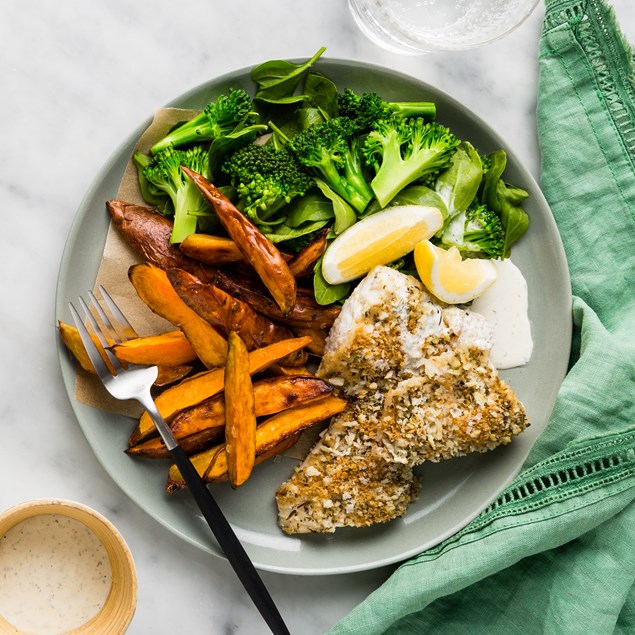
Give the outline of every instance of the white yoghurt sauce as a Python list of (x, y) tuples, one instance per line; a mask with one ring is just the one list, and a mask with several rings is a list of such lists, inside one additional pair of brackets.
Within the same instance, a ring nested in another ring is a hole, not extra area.
[(15, 627), (40, 635), (59, 635), (82, 625), (96, 615), (103, 606), (111, 589), (112, 575), (110, 561), (104, 546), (92, 531), (76, 520), (60, 514), (46, 514), (25, 519), (0, 537), (0, 615)]
[(533, 343), (528, 313), (528, 294), (526, 281), (520, 270), (508, 259), (501, 261), (493, 261), (497, 270), (497, 278), (493, 285), (472, 302), (470, 310), (483, 315), (494, 329), (494, 342), (490, 358), (496, 369), (506, 369), (521, 366), (527, 363), (532, 355)]

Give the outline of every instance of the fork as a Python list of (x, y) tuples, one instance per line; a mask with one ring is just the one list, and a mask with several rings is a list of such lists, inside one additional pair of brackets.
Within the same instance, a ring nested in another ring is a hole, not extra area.
[[(110, 394), (118, 400), (136, 399), (150, 415), (165, 445), (179, 469), (188, 487), (218, 543), (247, 592), (272, 632), (278, 635), (289, 635), (288, 629), (257, 571), (205, 483), (175, 438), (171, 430), (159, 412), (149, 390), (158, 376), (157, 366), (122, 365), (109, 349), (111, 342), (119, 343), (139, 336), (103, 286), (98, 287), (111, 319), (93, 293), (88, 291), (90, 303), (99, 321), (95, 317), (82, 297), (77, 300), (85, 314), (86, 324), (73, 305), (69, 303), (70, 311), (88, 355), (101, 381)], [(97, 337), (98, 345), (91, 336), (91, 331)], [(112, 374), (109, 365), (115, 370)]]

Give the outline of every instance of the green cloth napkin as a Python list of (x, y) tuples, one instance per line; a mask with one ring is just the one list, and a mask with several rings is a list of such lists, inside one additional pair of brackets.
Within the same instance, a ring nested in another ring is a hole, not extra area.
[(547, 0), (540, 54), (540, 75), (537, 119), (542, 158), (542, 187), (561, 232), (570, 268), (573, 293), (574, 342), (571, 368), (561, 387), (552, 417), (518, 476), (493, 504), (458, 534), (400, 566), (390, 579), (332, 629), (331, 635), (389, 633), (451, 635), (459, 633), (502, 635), (635, 633), (635, 311), (635, 83), (633, 75), (633, 53), (620, 32), (611, 9), (599, 0)]

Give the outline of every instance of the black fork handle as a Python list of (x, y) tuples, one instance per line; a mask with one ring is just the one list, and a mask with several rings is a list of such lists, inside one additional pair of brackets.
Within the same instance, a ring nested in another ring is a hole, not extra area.
[(250, 559), (205, 483), (182, 448), (177, 445), (170, 452), (186, 483), (222, 550), (252, 600), (272, 632), (276, 635), (291, 635), (267, 589)]

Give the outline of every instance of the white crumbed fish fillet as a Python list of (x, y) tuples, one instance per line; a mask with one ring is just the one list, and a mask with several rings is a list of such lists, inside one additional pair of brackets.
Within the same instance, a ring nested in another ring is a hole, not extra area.
[(328, 336), (318, 375), (332, 382), (350, 402), (345, 411), (334, 419), (305, 459), (276, 493), (280, 527), (287, 533), (330, 532), (341, 526), (365, 526), (402, 516), (420, 486), (411, 468), (425, 461), (437, 461), (474, 452), (484, 452), (509, 442), (528, 425), (523, 406), (488, 360), (494, 334), (485, 319), (478, 314), (438, 303), (426, 293), (417, 280), (388, 267), (378, 266), (361, 281), (343, 307)]

